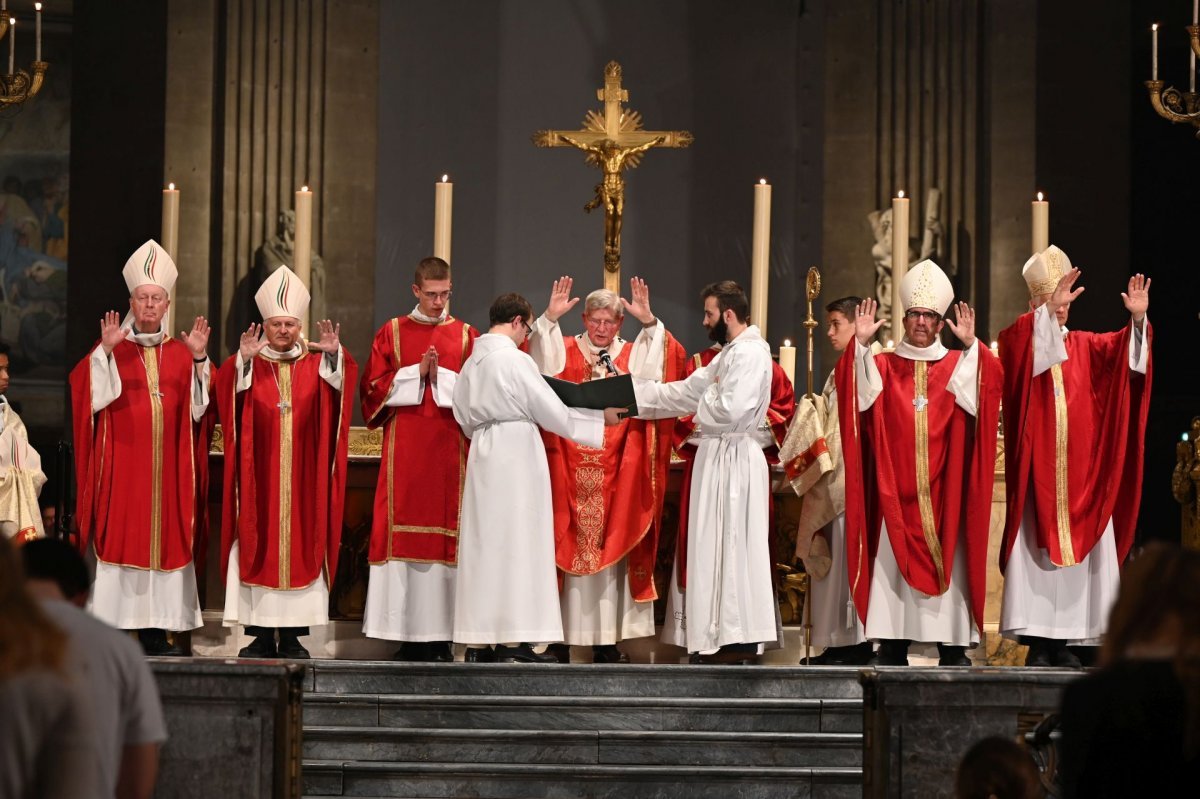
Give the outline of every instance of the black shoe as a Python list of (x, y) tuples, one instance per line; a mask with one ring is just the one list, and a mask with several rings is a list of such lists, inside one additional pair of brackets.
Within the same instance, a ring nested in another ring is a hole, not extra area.
[(1025, 662), (1025, 667), (1047, 668), (1052, 666), (1051, 657), (1054, 642), (1048, 639), (1038, 637), (1028, 636), (1023, 639), (1028, 646), (1028, 650)]
[(540, 654), (534, 652), (530, 644), (522, 643), (516, 646), (497, 645), (495, 649), (496, 662), (511, 663), (519, 662), (524, 663), (538, 663), (547, 664), (558, 663), (557, 657), (549, 652)]
[(880, 641), (880, 645), (878, 650), (867, 664), (873, 666), (909, 666), (907, 654), (911, 641), (907, 639), (885, 639)]
[(1079, 670), (1084, 668), (1080, 658), (1066, 645), (1065, 641), (1056, 641), (1057, 646), (1053, 648), (1050, 654), (1050, 661), (1053, 667)]
[(593, 663), (607, 664), (620, 663), (631, 663), (630, 658), (615, 645), (595, 645), (593, 648)]
[(256, 637), (252, 643), (239, 651), (239, 657), (264, 659), (269, 658), (275, 658), (279, 656), (273, 632), (271, 635), (264, 635)]
[[(871, 642), (867, 641), (856, 645), (839, 647), (829, 647), (821, 654), (810, 659), (806, 665), (845, 666), (854, 666), (867, 664), (873, 656), (873, 647)], [(801, 665), (806, 663), (801, 659)]]
[(715, 653), (699, 656), (699, 662), (703, 664), (736, 665), (756, 665), (758, 661), (758, 643), (738, 643), (723, 645)]
[(492, 663), (496, 662), (495, 651), (489, 647), (479, 648), (467, 647), (464, 657), (464, 662), (469, 663)]
[(278, 656), (287, 659), (310, 659), (310, 654), (308, 650), (299, 643), (298, 638), (293, 635), (284, 634), (281, 631), (278, 649)]
[(939, 643), (937, 646), (939, 653), (939, 666), (968, 667), (972, 665), (971, 661), (965, 654), (966, 646), (956, 646)]
[(545, 652), (554, 656), (557, 662), (561, 664), (570, 664), (570, 645), (563, 643), (555, 643), (547, 646)]
[(434, 641), (428, 643), (429, 649), (429, 658), (430, 662), (454, 662), (453, 644), (449, 641)]
[(169, 642), (165, 630), (157, 628), (138, 629), (138, 638), (144, 652), (147, 656), (180, 656), (184, 654), (181, 648)]

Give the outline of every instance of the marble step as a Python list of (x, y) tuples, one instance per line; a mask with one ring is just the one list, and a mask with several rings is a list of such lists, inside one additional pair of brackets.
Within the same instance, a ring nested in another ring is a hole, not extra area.
[(456, 729), (574, 730), (861, 733), (863, 708), (861, 699), (657, 697), (492, 695), (433, 695), (313, 694), (304, 697), (304, 723), (313, 726)]
[(309, 680), (306, 691), (318, 694), (479, 694), (547, 696), (642, 696), (861, 699), (862, 693), (857, 667), (815, 667), (618, 664), (550, 664), (402, 663), (383, 661), (350, 661), (316, 660), (308, 662)]
[(808, 767), (644, 766), (430, 763), (396, 762), (345, 762), (334, 760), (304, 760), (303, 767), (304, 793), (308, 796), (407, 797), (441, 798), (470, 796), (486, 799), (510, 799), (532, 797), (585, 797), (589, 799), (639, 799), (646, 796), (661, 799), (769, 799), (796, 798), (845, 799), (862, 796), (862, 771), (854, 767)]
[(689, 731), (448, 729), (308, 726), (304, 729), (303, 757), (324, 760), (566, 764), (687, 766), (692, 765), (809, 767), (816, 766), (861, 767), (862, 735), (854, 733), (700, 732)]

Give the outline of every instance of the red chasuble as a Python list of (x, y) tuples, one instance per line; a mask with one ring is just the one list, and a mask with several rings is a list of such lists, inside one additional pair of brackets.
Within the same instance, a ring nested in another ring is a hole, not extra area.
[[(222, 573), (226, 572), (231, 545), (238, 540), (240, 578), (242, 583), (286, 591), (310, 586), (323, 572), (330, 584), (336, 572), (342, 525), (352, 391), (335, 391), (318, 373), (323, 354), (304, 352), (295, 360), (279, 362), (258, 355), (252, 360), (252, 385), (247, 391), (237, 392), (237, 355), (228, 358), (217, 376), (217, 398), (225, 440), (224, 501), (222, 532)], [(343, 387), (352, 387), (357, 376), (357, 366), (343, 347)]]
[[(605, 428), (604, 449), (591, 448), (543, 431), (553, 494), (557, 566), (565, 573), (590, 576), (629, 556), (628, 571), (632, 597), (639, 602), (658, 598), (652, 579), (672, 444), (671, 430), (675, 420), (646, 421), (628, 418), (617, 425)], [(591, 366), (587, 363), (574, 337), (565, 337), (566, 366), (556, 377), (578, 383), (591, 379)], [(681, 379), (685, 358), (684, 350), (669, 333), (665, 334), (662, 382)], [(620, 372), (628, 373), (632, 344), (627, 342), (613, 362)]]
[(125, 339), (111, 352), (121, 379), (121, 395), (97, 414), (91, 414), (91, 351), (71, 372), (77, 498), (76, 513), (82, 550), (94, 536), (97, 556), (103, 562), (129, 567), (167, 571), (182, 569), (202, 553), (207, 522), (208, 464), (207, 452), (211, 431), (211, 413), (195, 424), (191, 418), (193, 357), (186, 345), (168, 338), (159, 347), (144, 347)]
[[(1004, 402), (1007, 515), (1000, 567), (1004, 571), (1017, 535), (1028, 493), (1032, 491), (1038, 544), (1058, 567), (1081, 563), (1100, 539), (1110, 517), (1113, 521), (1119, 562), (1125, 561), (1133, 541), (1142, 481), (1144, 443), (1152, 378), (1150, 351), (1145, 376), (1129, 370), (1130, 325), (1108, 334), (1069, 331), (1065, 341), (1068, 360), (1033, 378), (1033, 312), (1022, 315), (998, 340), (1005, 373)], [(1147, 321), (1143, 346), (1150, 348), (1153, 333)]]
[(964, 545), (972, 615), (978, 629), (982, 629), (988, 540), (1002, 374), (999, 362), (986, 347), (979, 345), (978, 409), (974, 417), (959, 407), (946, 387), (962, 353), (954, 350), (937, 362), (913, 361), (888, 352), (874, 357), (883, 382), (883, 391), (867, 411), (859, 413), (855, 369), (856, 346), (847, 347), (836, 368), (840, 428), (845, 469), (848, 581), (860, 620), (866, 621), (871, 579), (882, 522), (886, 522), (889, 540), (904, 580), (915, 589), (930, 596), (943, 594), (949, 585), (957, 546)]
[(408, 317), (394, 318), (378, 330), (360, 385), (360, 399), (363, 416), (369, 428), (383, 427), (383, 452), (376, 494), (368, 561), (377, 565), (392, 559), (456, 565), (458, 529), (468, 444), (450, 408), (437, 407), (432, 388), (426, 386), (420, 405), (388, 407), (383, 404), (398, 369), (419, 363), (431, 344), (438, 352), (438, 366), (457, 372), (470, 354), (477, 330), (450, 316), (436, 325)]
[[(680, 505), (677, 549), (678, 553), (677, 577), (680, 588), (686, 589), (686, 561), (690, 487), (697, 447), (685, 442), (695, 429), (694, 415), (678, 418), (673, 431), (676, 452), (684, 461), (684, 470), (680, 492)], [(774, 440), (774, 445), (764, 450), (769, 465), (773, 465), (779, 462), (778, 454), (795, 410), (795, 387), (777, 362), (773, 364), (771, 395), (767, 416)], [(719, 347), (713, 346), (691, 356), (686, 363), (684, 379), (700, 367), (709, 365), (720, 351)], [(774, 502), (769, 504), (769, 516), (773, 526)]]

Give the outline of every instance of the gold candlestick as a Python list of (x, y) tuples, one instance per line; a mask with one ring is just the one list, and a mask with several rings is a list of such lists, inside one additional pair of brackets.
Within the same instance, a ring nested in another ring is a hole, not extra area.
[(813, 316), (813, 302), (820, 293), (821, 285), (821, 278), (819, 270), (814, 266), (808, 270), (806, 281), (807, 316), (803, 323), (807, 331), (807, 395), (811, 400), (814, 396), (814, 372), (813, 359), (814, 345), (813, 332), (818, 323)]

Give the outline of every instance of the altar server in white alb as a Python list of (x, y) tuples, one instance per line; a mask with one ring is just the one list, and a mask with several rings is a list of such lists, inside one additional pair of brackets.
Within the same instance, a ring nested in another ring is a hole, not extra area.
[(494, 300), (489, 313), (490, 331), (478, 337), (454, 387), (453, 412), (465, 435), (471, 439), (463, 497), (455, 603), (454, 641), (468, 645), (467, 661), (556, 662), (553, 655), (535, 652), (532, 645), (564, 640), (555, 565), (554, 524), (550, 477), (540, 428), (586, 446), (602, 447), (605, 422), (616, 424), (618, 411), (578, 410), (566, 407), (547, 385), (533, 360), (517, 348), (528, 336), (533, 313), (530, 304), (520, 294), (505, 294)]
[(131, 255), (122, 273), (130, 293), (130, 312), (123, 322), (115, 311), (108, 312), (100, 322), (100, 342), (70, 373), (73, 416), (77, 494), (76, 516), (82, 548), (94, 546), (98, 565), (89, 609), (102, 620), (120, 629), (137, 629), (145, 652), (156, 655), (180, 655), (181, 649), (167, 640), (166, 631), (191, 630), (202, 625), (193, 557), (195, 538), (207, 525), (206, 502), (208, 480), (209, 390), (212, 366), (205, 354), (210, 330), (203, 317), (196, 317), (191, 330), (174, 339), (161, 327), (178, 273), (166, 250), (149, 240)]
[[(809, 661), (809, 665), (864, 665), (873, 655), (873, 646), (865, 637), (864, 629), (850, 596), (845, 537), (845, 466), (842, 454), (835, 373), (831, 371), (821, 394), (810, 398), (802, 396), (780, 453), (780, 459), (787, 477), (797, 494), (804, 497), (797, 526), (796, 556), (802, 560), (811, 581), (812, 646), (824, 650)], [(826, 306), (827, 336), (835, 352), (842, 353), (854, 342), (854, 321), (861, 298), (852, 296), (835, 300)]]
[(1144, 442), (1152, 380), (1151, 329), (1147, 316), (1150, 280), (1139, 274), (1132, 276), (1121, 298), (1130, 318), (1122, 328), (1109, 334), (1067, 330), (1069, 306), (1085, 289), (1073, 288), (1080, 275), (1061, 248), (1052, 246), (1027, 260), (1022, 272), (1030, 293), (1030, 310), (999, 335), (999, 349), (1005, 372), (1004, 402), (1007, 516), (1000, 564), (1005, 578), (1000, 632), (1029, 645), (1026, 666), (1080, 667), (1080, 660), (1067, 645), (1096, 645), (1104, 632), (1120, 584), (1120, 568), (1132, 546), (1141, 494)]
[(302, 337), (302, 322), (311, 300), (307, 288), (287, 266), (278, 267), (254, 296), (264, 323), (252, 326), (241, 336), (239, 350), (223, 364), (217, 378), (217, 398), (225, 440), (225, 462), (222, 531), (223, 566), (226, 576), (224, 626), (244, 625), (254, 641), (238, 653), (244, 657), (308, 658), (310, 653), (297, 639), (309, 634), (309, 627), (328, 623), (329, 589), (337, 572), (348, 453), (347, 441), (357, 365), (340, 343), (340, 327), (327, 320), (318, 321), (319, 340), (310, 343)]
[(699, 441), (688, 499), (687, 591), (680, 591), (677, 576), (672, 575), (663, 640), (685, 647), (690, 653), (732, 659), (754, 658), (762, 644), (777, 641), (776, 612), (769, 547), (769, 469), (760, 436), (760, 423), (766, 417), (771, 398), (772, 362), (769, 347), (749, 319), (747, 297), (737, 282), (721, 281), (703, 289), (704, 324), (713, 339), (726, 344), (711, 362), (681, 381), (662, 383), (634, 379), (639, 415), (644, 418), (666, 418), (695, 414)]
[(9, 346), (0, 341), (0, 535), (13, 540), (19, 545), (45, 535), (37, 496), (47, 480), (41, 468), (40, 456), (29, 444), (27, 431), (19, 415), (10, 405), (5, 395), (9, 387), (10, 377)]
[[(965, 649), (979, 641), (982, 622), (1001, 377), (998, 359), (976, 339), (974, 311), (962, 301), (954, 308), (955, 320), (945, 319), (954, 295), (950, 281), (937, 265), (927, 259), (912, 267), (900, 283), (904, 334), (893, 353), (872, 354), (868, 346), (881, 323), (875, 320), (876, 301), (867, 298), (856, 311), (856, 344), (839, 359), (836, 376), (845, 471), (847, 559), (851, 593), (867, 637), (881, 642), (876, 661), (881, 665), (906, 665), (910, 642), (937, 643), (940, 665), (970, 666)], [(938, 338), (947, 323), (965, 349), (949, 351)]]

